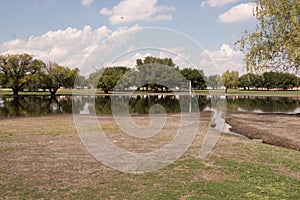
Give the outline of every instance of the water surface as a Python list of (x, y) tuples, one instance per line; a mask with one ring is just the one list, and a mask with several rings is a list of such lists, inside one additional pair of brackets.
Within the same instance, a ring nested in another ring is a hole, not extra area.
[[(161, 105), (167, 113), (191, 112), (199, 110), (202, 111), (211, 109), (211, 98), (220, 98), (218, 97), (210, 97), (197, 95), (192, 97), (185, 95), (180, 96), (164, 95), (146, 95), (126, 96), (121, 95), (117, 96), (57, 96), (55, 99), (48, 96), (22, 96), (18, 97), (4, 96), (0, 96), (0, 117), (33, 116), (39, 116), (55, 114), (72, 114), (72, 99), (75, 103), (75, 113), (89, 113), (93, 108), (93, 101), (95, 101), (95, 108), (96, 114), (112, 114), (111, 103), (114, 102), (115, 110), (119, 110), (121, 115), (124, 110), (128, 110), (130, 114), (148, 114), (151, 107), (152, 109), (151, 113), (160, 113), (163, 111), (152, 105)], [(226, 109), (230, 111), (238, 111), (262, 113), (290, 113), (288, 114), (300, 113), (300, 98), (294, 97), (265, 97), (243, 96), (228, 96), (222, 98), (226, 100)], [(198, 108), (194, 108), (197, 104)]]

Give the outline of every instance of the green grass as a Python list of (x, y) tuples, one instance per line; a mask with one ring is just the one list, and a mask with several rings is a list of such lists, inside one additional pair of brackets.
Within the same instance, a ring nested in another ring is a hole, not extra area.
[[(229, 89), (227, 93), (229, 95), (244, 95), (265, 96), (281, 96), (300, 97), (300, 89), (298, 90), (279, 91), (271, 90), (270, 91), (264, 90), (241, 90)], [(101, 90), (97, 89), (96, 91), (91, 89), (76, 90), (70, 89), (62, 89), (57, 91), (56, 95), (72, 95), (73, 93), (78, 95), (99, 94), (103, 94), (105, 93)], [(196, 94), (202, 95), (217, 94), (225, 94), (223, 90), (194, 90), (193, 92)], [(40, 91), (38, 92), (19, 92), (19, 95), (50, 95), (50, 92), (46, 91), (44, 92)], [(11, 90), (9, 89), (0, 89), (0, 95), (11, 95), (13, 94)], [(124, 95), (133, 93), (131, 92), (133, 91), (110, 91), (109, 94), (124, 94)], [(134, 94), (138, 95), (155, 94), (159, 94), (147, 91), (135, 91)], [(171, 92), (165, 92), (162, 94), (174, 94)], [(177, 93), (187, 94), (187, 92), (179, 92)]]
[(265, 96), (292, 96), (300, 97), (300, 90), (296, 90), (282, 91), (276, 91), (272, 90), (268, 91), (264, 90), (265, 91), (247, 90), (234, 90), (230, 89), (232, 90), (228, 90), (228, 94), (246, 95), (250, 95)]

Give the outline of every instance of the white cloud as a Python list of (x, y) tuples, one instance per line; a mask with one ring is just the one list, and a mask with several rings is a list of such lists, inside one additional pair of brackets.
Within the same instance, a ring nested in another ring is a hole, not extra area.
[(84, 6), (88, 6), (93, 3), (93, 0), (81, 0), (81, 4)]
[[(5, 42), (0, 45), (0, 54), (18, 54), (27, 53), (32, 55), (36, 58), (43, 60), (45, 62), (54, 61), (61, 65), (70, 67), (71, 68), (80, 67), (87, 58), (100, 46), (102, 41), (120, 34), (123, 32), (130, 30), (137, 29), (139, 26), (126, 27), (122, 27), (114, 31), (110, 30), (106, 26), (102, 26), (96, 29), (92, 29), (90, 26), (86, 26), (82, 29), (77, 29), (69, 27), (63, 30), (50, 31), (42, 35), (38, 36), (32, 36), (26, 40), (22, 40), (18, 39)], [(104, 51), (110, 51), (108, 50), (114, 47), (110, 47)]]
[(235, 70), (240, 72), (238, 73), (242, 73), (243, 67), (242, 62), (244, 55), (241, 51), (237, 51), (227, 44), (222, 44), (222, 45), (219, 50), (213, 51), (206, 50), (199, 56), (203, 59), (200, 60), (200, 66), (207, 69), (210, 67), (215, 66), (217, 70), (218, 73), (221, 74), (225, 72), (227, 70)]
[(165, 14), (166, 12), (175, 10), (175, 7), (161, 5), (161, 6), (157, 5), (157, 0), (122, 0), (119, 4), (113, 7), (112, 9), (108, 8), (103, 8), (99, 11), (101, 15), (106, 15), (110, 16), (109, 20), (111, 24), (118, 24), (126, 22), (141, 21), (150, 21), (167, 20), (171, 20), (172, 16), (169, 14)]
[(240, 4), (231, 8), (231, 9), (224, 13), (220, 15), (219, 14), (218, 20), (221, 22), (226, 23), (230, 23), (249, 20), (254, 19), (253, 13), (253, 9), (257, 6), (256, 5), (255, 3), (244, 3)]
[(216, 7), (223, 6), (230, 3), (237, 2), (240, 0), (204, 0), (203, 2), (202, 0), (201, 7), (206, 7), (206, 5), (208, 5), (212, 7)]
[[(181, 67), (191, 67), (190, 61), (196, 67), (200, 67), (208, 74), (214, 74), (218, 71), (222, 74), (226, 69), (237, 70), (241, 72), (243, 55), (240, 51), (237, 51), (227, 44), (223, 44), (217, 51), (203, 50), (199, 57), (200, 49), (189, 42), (179, 37), (170, 37), (154, 44), (156, 32), (151, 29), (142, 29), (138, 25), (130, 27), (121, 27), (116, 30), (111, 30), (104, 26), (94, 29), (87, 25), (83, 29), (67, 28), (63, 30), (50, 31), (39, 36), (32, 36), (25, 40), (18, 39), (5, 42), (0, 45), (0, 54), (15, 54), (28, 53), (45, 62), (54, 61), (60, 65), (67, 66), (71, 68), (80, 67), (81, 73), (85, 75), (89, 73), (93, 70), (92, 66), (98, 67), (111, 65), (121, 65), (130, 67), (134, 66), (136, 58), (142, 59), (146, 56), (158, 56), (162, 58), (167, 57), (173, 59), (174, 63)], [(142, 35), (149, 37), (149, 34), (154, 37), (146, 41)], [(159, 30), (159, 33), (167, 33), (163, 30)], [(149, 46), (154, 48), (140, 48)], [(212, 60), (208, 59), (208, 55)]]

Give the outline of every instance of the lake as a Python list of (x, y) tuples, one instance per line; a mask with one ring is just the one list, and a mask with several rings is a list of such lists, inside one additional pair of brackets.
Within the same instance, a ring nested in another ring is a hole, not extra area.
[[(197, 111), (210, 110), (211, 106), (211, 98), (219, 98), (221, 97), (212, 97), (197, 95), (192, 96), (182, 95), (178, 96), (170, 95), (139, 95), (133, 96), (121, 95), (115, 96), (57, 96), (55, 99), (48, 96), (22, 96), (18, 97), (4, 96), (0, 96), (0, 117), (33, 116), (39, 116), (55, 114), (72, 114), (72, 100), (74, 100), (75, 108), (74, 113), (89, 113), (92, 108), (93, 110), (93, 102), (95, 102), (95, 108), (96, 114), (112, 114), (112, 110), (111, 103), (114, 102), (114, 114), (122, 114), (126, 110), (133, 114), (148, 114), (150, 109), (152, 113), (161, 113), (162, 111), (161, 106), (163, 107), (165, 112), (169, 113), (190, 112)], [(286, 113), (291, 114), (300, 113), (300, 97), (265, 97), (243, 96), (228, 96), (220, 98), (226, 99), (226, 110), (263, 113)], [(160, 106), (152, 106), (159, 104)]]

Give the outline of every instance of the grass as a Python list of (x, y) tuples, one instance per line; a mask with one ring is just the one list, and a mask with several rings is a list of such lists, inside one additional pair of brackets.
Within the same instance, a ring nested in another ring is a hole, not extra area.
[[(300, 97), (300, 90), (293, 90), (283, 91), (269, 90), (271, 91), (263, 90), (241, 90), (229, 89), (227, 93), (227, 95), (243, 95), (264, 96), (275, 96), (296, 97)], [(77, 90), (73, 91), (72, 89), (59, 89), (56, 94), (59, 95), (72, 95), (73, 93), (77, 95), (102, 94), (103, 96), (104, 92), (101, 90), (96, 90), (89, 89)], [(196, 90), (192, 91), (196, 94), (201, 95), (207, 95), (215, 93), (218, 94), (225, 94), (223, 90)], [(44, 92), (41, 91), (37, 92), (20, 92), (19, 95), (49, 95), (51, 94), (47, 91)], [(132, 91), (112, 91), (108, 94), (118, 94), (122, 95), (131, 94)], [(11, 95), (13, 94), (11, 90), (9, 89), (0, 89), (0, 95)], [(158, 93), (156, 93), (144, 91), (135, 91), (134, 93), (135, 95), (158, 94)], [(174, 94), (171, 92), (167, 92), (165, 93), (159, 93), (160, 94)], [(189, 94), (186, 92), (181, 92), (184, 94)]]
[[(209, 156), (202, 160), (192, 155), (186, 154), (174, 163), (160, 170), (138, 175), (119, 172), (106, 167), (89, 157), (82, 146), (77, 143), (71, 143), (78, 136), (73, 125), (73, 116), (61, 116), (59, 117), (20, 118), (1, 121), (0, 145), (0, 187), (1, 198), (8, 199), (132, 199), (230, 199), (300, 199), (300, 152), (293, 150), (282, 148), (236, 138), (232, 136), (222, 135), (217, 145)], [(65, 140), (69, 141), (63, 146), (51, 146)], [(113, 131), (115, 127), (105, 125), (105, 129)], [(42, 141), (54, 140), (51, 145)], [(22, 150), (13, 147), (23, 145)], [(44, 154), (40, 151), (44, 149), (48, 152)], [(16, 125), (19, 129), (13, 129)], [(66, 157), (58, 157), (62, 154)], [(7, 148), (8, 142), (11, 147)], [(64, 151), (60, 153), (61, 147)]]
[(300, 90), (295, 90), (281, 91), (277, 91), (273, 90), (267, 91), (263, 90), (265, 91), (247, 90), (234, 90), (230, 89), (232, 90), (228, 90), (228, 94), (245, 95), (265, 96), (292, 96), (300, 97)]

